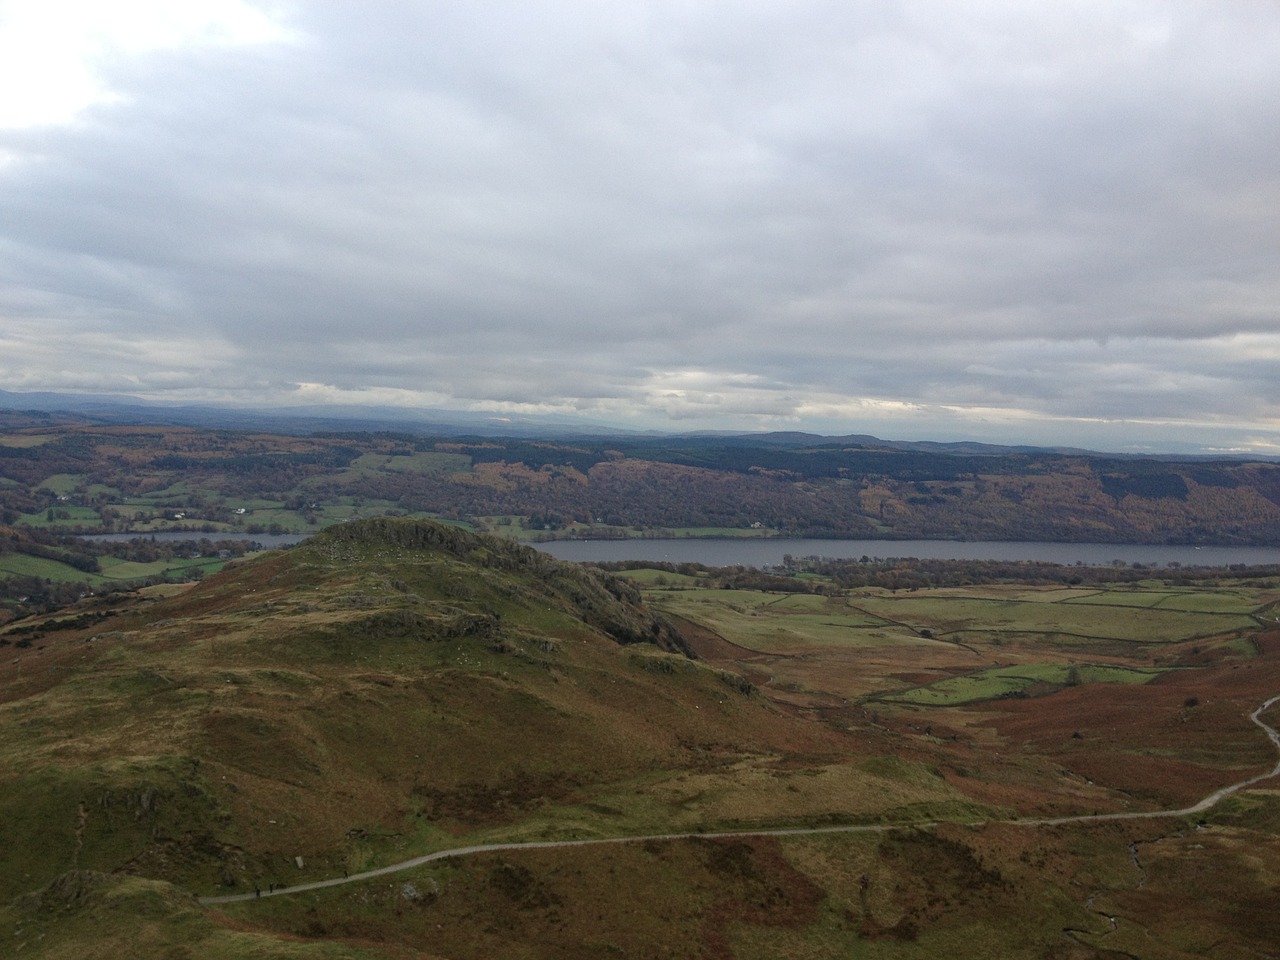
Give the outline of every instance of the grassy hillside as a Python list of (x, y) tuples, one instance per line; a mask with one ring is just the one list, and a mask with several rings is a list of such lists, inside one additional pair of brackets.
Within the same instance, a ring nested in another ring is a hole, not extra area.
[[(353, 871), (472, 838), (557, 838), (731, 823), (759, 816), (723, 770), (793, 745), (830, 752), (833, 734), (819, 729), (797, 732), (742, 682), (686, 658), (679, 635), (641, 604), (634, 587), (513, 544), (426, 522), (377, 520), (337, 528), (297, 549), (237, 565), (178, 596), (138, 599), (106, 621), (91, 616), (81, 629), (52, 629), (4, 667), (0, 709), (0, 814), (9, 868), (0, 879), (3, 897), (31, 891), (69, 869), (122, 870), (208, 892)], [(706, 788), (698, 801), (654, 786), (683, 773), (704, 777)]]
[[(381, 958), (690, 958), (957, 957), (1254, 956), (1276, 942), (1271, 878), (1280, 873), (1280, 797), (1267, 780), (1201, 815), (1045, 826), (1018, 817), (1167, 810), (1272, 768), (1275, 748), (1247, 714), (1280, 688), (1280, 633), (1264, 631), (1280, 600), (1275, 578), (1205, 584), (983, 584), (894, 593), (879, 586), (804, 594), (716, 588), (705, 571), (621, 581), (502, 540), (427, 521), (380, 519), (336, 526), (295, 549), (236, 562), (201, 582), (88, 599), (74, 608), (0, 629), (0, 943), (20, 957)], [(195, 896), (246, 893), (355, 873), (477, 843), (648, 837), (599, 847), (494, 849), (330, 888), (203, 907)], [(828, 825), (861, 825), (865, 832), (707, 837), (711, 832)]]

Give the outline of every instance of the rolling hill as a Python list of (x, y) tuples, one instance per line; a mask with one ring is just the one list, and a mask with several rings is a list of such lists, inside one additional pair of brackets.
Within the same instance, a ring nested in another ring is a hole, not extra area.
[[(386, 518), (336, 525), (293, 549), (234, 562), (200, 582), (88, 598), (74, 607), (0, 629), (0, 942), (21, 958), (294, 958), (667, 957), (708, 958), (867, 956), (1104, 957), (1110, 944), (1128, 955), (1199, 956), (1199, 938), (1250, 950), (1272, 936), (1264, 879), (1280, 868), (1280, 799), (1265, 782), (1195, 819), (1175, 812), (1214, 789), (1264, 773), (1275, 752), (1247, 713), (1276, 691), (1278, 635), (1255, 632), (1277, 599), (1272, 581), (1206, 591), (1018, 585), (907, 598), (876, 587), (856, 596), (736, 590), (670, 574), (670, 620), (645, 605), (638, 584), (558, 561), (514, 543), (430, 521)], [(937, 640), (957, 617), (1008, 619), (1015, 612), (1030, 627), (1072, 616), (1079, 634), (1060, 650), (1041, 632)], [(977, 687), (1011, 673), (977, 669), (993, 657), (1024, 662), (1013, 674), (1033, 695), (974, 702), (948, 693), (957, 682)], [(1185, 900), (1186, 871), (1215, 871), (1221, 898)], [(1106, 678), (1066, 665), (1086, 649), (1114, 665)], [(1161, 661), (1132, 684), (1107, 682), (1154, 651)], [(279, 888), (350, 877), (352, 883), (275, 895)], [(1144, 604), (1157, 604), (1181, 633), (1169, 635)], [(408, 860), (420, 865), (390, 875), (375, 872)], [(549, 842), (634, 840), (563, 848)]]
[[(741, 679), (690, 660), (679, 633), (642, 605), (635, 587), (518, 545), (426, 521), (380, 519), (335, 527), (296, 549), (241, 563), (190, 589), (159, 588), (134, 597), (90, 600), (79, 620), (65, 615), (4, 665), (0, 722), (0, 812), (6, 868), (0, 875), (0, 900), (52, 890), (100, 891), (99, 873), (175, 885), (165, 897), (249, 890), (352, 872), (465, 841), (555, 839), (728, 824), (779, 813), (752, 811), (732, 773), (735, 764), (792, 751), (830, 753), (837, 747), (833, 731), (788, 721)], [(686, 774), (701, 777), (718, 797), (695, 805), (660, 784)]]

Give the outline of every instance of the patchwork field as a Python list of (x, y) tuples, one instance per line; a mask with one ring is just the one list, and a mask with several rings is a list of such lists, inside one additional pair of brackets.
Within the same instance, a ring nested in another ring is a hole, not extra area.
[[(1129, 810), (1136, 796), (1168, 806), (1190, 802), (1245, 764), (1266, 765), (1271, 747), (1247, 721), (1247, 714), (1280, 680), (1260, 638), (1278, 597), (1275, 583), (1234, 583), (1173, 591), (1164, 583), (1067, 590), (1012, 584), (893, 593), (875, 588), (824, 596), (707, 589), (686, 580), (655, 585), (652, 570), (642, 576), (650, 602), (695, 627), (688, 632), (698, 653), (717, 666), (742, 672), (778, 703), (851, 729), (866, 721), (905, 737), (913, 754), (936, 764), (953, 784), (982, 802), (1060, 813), (1070, 801), (1072, 778), (1083, 779), (1091, 809)], [(1219, 736), (1205, 736), (1213, 724), (1224, 724)]]

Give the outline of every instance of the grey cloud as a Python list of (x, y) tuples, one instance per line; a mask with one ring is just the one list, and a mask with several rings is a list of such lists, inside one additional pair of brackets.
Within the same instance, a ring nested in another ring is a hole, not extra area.
[[(126, 382), (159, 396), (227, 388), (266, 397), (287, 382), (398, 389), (470, 403), (550, 404), (710, 425), (765, 425), (836, 398), (1008, 410), (1018, 423), (1076, 418), (1234, 420), (1274, 434), (1280, 264), (1277, 173), (1280, 13), (1255, 5), (1071, 3), (1051, 8), (933, 3), (704, 4), (303, 5), (294, 10), (301, 44), (164, 53), (116, 62), (108, 79), (125, 100), (93, 108), (73, 127), (5, 133), (0, 149), (20, 158), (0, 169), (0, 315), (13, 325), (0, 370), (10, 383), (74, 385), (25, 332), (34, 320), (83, 353), (83, 389)], [(1243, 333), (1261, 338), (1270, 353), (1203, 349)]]

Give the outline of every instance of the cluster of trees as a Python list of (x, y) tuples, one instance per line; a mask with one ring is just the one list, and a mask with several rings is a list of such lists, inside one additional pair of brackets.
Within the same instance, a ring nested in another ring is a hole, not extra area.
[[(843, 487), (824, 490), (770, 477), (720, 473), (711, 470), (642, 461), (601, 462), (581, 478), (569, 473), (540, 472), (533, 476), (525, 465), (506, 465), (460, 478), (454, 475), (423, 473), (374, 474), (360, 479), (360, 491), (372, 499), (390, 500), (406, 511), (431, 511), (450, 516), (519, 516), (529, 518), (536, 529), (558, 529), (572, 522), (654, 530), (690, 527), (748, 528), (755, 524), (800, 536), (870, 536), (877, 528), (861, 513), (856, 490)], [(330, 486), (324, 492), (333, 495), (338, 491)]]
[[(674, 563), (659, 561), (600, 561), (591, 565), (610, 572), (645, 569), (687, 577), (696, 577), (709, 587), (715, 589), (757, 590), (767, 592), (813, 594), (822, 594), (830, 591), (830, 584), (795, 576), (792, 572), (777, 572), (742, 566), (715, 568), (696, 563)], [(659, 578), (656, 583), (663, 584)]]
[(59, 582), (33, 576), (13, 576), (0, 578), (0, 624), (8, 622), (19, 616), (49, 612), (75, 603), (93, 591), (85, 582)]
[[(830, 578), (843, 589), (873, 586), (896, 590), (975, 585), (986, 583), (1024, 583), (1032, 585), (1098, 585), (1132, 583), (1162, 578), (1174, 585), (1211, 585), (1224, 577), (1222, 568), (1182, 566), (1154, 569), (1141, 564), (1128, 565), (1117, 563), (1108, 566), (1068, 565), (1039, 561), (884, 559), (863, 558), (857, 559), (815, 559), (793, 560), (790, 568), (796, 572), (807, 572)], [(1280, 566), (1246, 567), (1239, 566), (1228, 572), (1239, 574), (1246, 572), (1260, 579), (1280, 577)]]
[(21, 530), (0, 527), (0, 554), (15, 553), (51, 560), (67, 565), (82, 572), (94, 573), (99, 571), (97, 555), (91, 544), (41, 529)]

